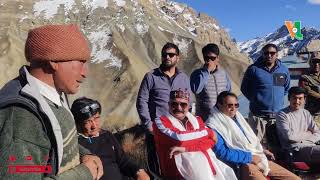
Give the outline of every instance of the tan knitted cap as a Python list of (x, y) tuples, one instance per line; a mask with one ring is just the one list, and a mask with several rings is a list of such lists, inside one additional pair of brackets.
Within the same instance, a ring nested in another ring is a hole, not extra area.
[(79, 60), (83, 60), (87, 61), (90, 57), (90, 50), (87, 41), (77, 25), (73, 24), (68, 25), (47, 25), (36, 28), (29, 31), (25, 46), (25, 55), (26, 59), (30, 62), (35, 61), (62, 61)]

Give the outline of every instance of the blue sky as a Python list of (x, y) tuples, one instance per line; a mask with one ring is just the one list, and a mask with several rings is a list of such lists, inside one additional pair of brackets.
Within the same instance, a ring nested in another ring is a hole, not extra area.
[(267, 34), (275, 31), (275, 30), (283, 25), (285, 20), (289, 20), (293, 21), (297, 20), (301, 20), (302, 27), (314, 27), (320, 30), (320, 0), (243, 0), (221, 0), (217, 1), (211, 0), (173, 0), (175, 1), (184, 3), (196, 10), (198, 12), (203, 12), (213, 17), (218, 21), (220, 25), (228, 29), (231, 36), (238, 41), (245, 41), (257, 37), (261, 37)]

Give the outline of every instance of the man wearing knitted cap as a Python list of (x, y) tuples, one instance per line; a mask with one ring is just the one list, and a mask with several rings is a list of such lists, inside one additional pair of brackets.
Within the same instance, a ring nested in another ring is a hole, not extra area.
[(234, 180), (236, 177), (232, 169), (217, 159), (211, 149), (217, 141), (216, 136), (213, 131), (205, 126), (202, 119), (194, 116), (188, 111), (189, 103), (189, 94), (188, 90), (180, 90), (170, 91), (169, 110), (167, 114), (155, 119), (155, 123), (153, 123), (154, 136), (156, 145), (156, 149), (160, 164), (161, 174), (164, 179), (174, 179), (178, 180), (182, 179), (195, 180), (211, 180), (215, 179), (224, 180)]
[[(87, 71), (86, 62), (90, 57), (90, 52), (88, 43), (79, 29), (76, 25), (47, 25), (31, 30), (28, 34), (25, 46), (25, 55), (28, 62), (30, 62), (30, 66), (23, 66), (19, 71), (19, 76), (6, 84), (0, 91), (0, 160), (1, 164), (0, 175), (0, 179), (99, 179), (102, 175), (103, 171), (101, 162), (99, 158), (90, 154), (90, 152), (82, 147), (78, 145), (77, 133), (75, 123), (67, 101), (66, 94), (74, 94), (78, 91), (80, 83), (85, 79)], [(27, 163), (30, 166), (22, 166)]]

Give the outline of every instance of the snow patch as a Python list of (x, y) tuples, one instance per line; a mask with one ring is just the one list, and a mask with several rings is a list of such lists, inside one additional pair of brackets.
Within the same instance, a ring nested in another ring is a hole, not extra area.
[(186, 57), (188, 52), (189, 46), (192, 42), (192, 40), (187, 40), (183, 38), (179, 39), (177, 35), (175, 35), (173, 39), (173, 43), (177, 45), (182, 55), (183, 53), (184, 57), (185, 55)]
[(23, 7), (24, 6), (20, 5), (18, 7), (19, 10), (23, 9)]
[(100, 63), (104, 62), (108, 63), (105, 66), (106, 68), (111, 67), (116, 67), (120, 69), (122, 65), (122, 60), (112, 54), (111, 49), (112, 48), (108, 48), (108, 44), (110, 44), (112, 40), (111, 35), (112, 35), (111, 30), (107, 27), (99, 26), (96, 31), (93, 31), (89, 33), (88, 38), (89, 40), (92, 44), (92, 57), (93, 55), (91, 62), (94, 63)]
[(33, 7), (33, 11), (35, 16), (40, 16), (42, 12), (43, 14), (44, 12), (44, 18), (46, 19), (50, 19), (54, 17), (57, 13), (58, 9), (60, 6), (64, 6), (64, 8), (65, 12), (66, 12), (70, 11), (75, 4), (74, 0), (43, 0), (45, 1), (41, 1), (34, 3)]
[(123, 0), (114, 0), (114, 2), (117, 6), (121, 7), (125, 6), (126, 2)]
[(158, 26), (158, 29), (161, 31), (165, 31), (162, 27)]
[(108, 6), (108, 0), (85, 0), (81, 3), (88, 9), (91, 9), (91, 13), (92, 12), (96, 9), (101, 7), (102, 8), (107, 8)]

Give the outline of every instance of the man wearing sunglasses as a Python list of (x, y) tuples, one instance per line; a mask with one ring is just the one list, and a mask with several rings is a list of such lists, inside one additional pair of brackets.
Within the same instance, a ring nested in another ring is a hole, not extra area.
[(205, 120), (206, 120), (212, 108), (216, 103), (216, 99), (219, 93), (223, 91), (231, 91), (231, 82), (228, 75), (219, 64), (220, 59), (219, 58), (219, 47), (215, 44), (207, 44), (202, 50), (202, 52), (205, 64), (201, 68), (197, 69), (191, 74), (190, 81), (191, 89), (195, 95), (196, 99), (196, 115), (201, 116)]
[(312, 52), (310, 61), (309, 62), (310, 65), (309, 72), (301, 76), (300, 80), (299, 81), (299, 86), (304, 87), (307, 91), (306, 106), (305, 108), (313, 115), (318, 126), (320, 126), (320, 40), (317, 40), (318, 44), (319, 43), (317, 51)]
[(189, 101), (190, 93), (186, 90), (179, 89), (170, 93), (169, 110), (166, 114), (156, 119), (153, 125), (156, 148), (160, 164), (161, 174), (164, 179), (172, 179), (211, 180), (215, 179), (224, 180), (232, 180), (236, 179), (235, 175), (232, 169), (217, 159), (211, 149), (216, 142), (216, 136), (214, 132), (206, 127), (200, 117), (193, 116), (189, 111)]
[[(77, 132), (73, 117), (70, 111), (67, 99), (66, 94), (75, 94), (86, 77), (87, 73), (87, 67), (86, 63), (90, 58), (90, 49), (87, 41), (77, 25), (48, 25), (39, 27), (29, 31), (25, 46), (25, 57), (31, 66), (23, 66), (19, 72), (19, 76), (6, 84), (0, 91), (0, 160), (1, 164), (0, 173), (0, 179), (98, 179), (103, 175), (103, 170), (101, 161), (97, 156), (89, 155), (91, 153), (78, 144)], [(41, 167), (34, 168), (34, 170), (40, 169), (42, 172), (28, 172), (22, 173), (10, 172), (6, 166), (13, 165), (19, 165), (26, 163)], [(9, 162), (9, 155), (15, 157), (13, 161)]]
[(180, 60), (178, 47), (172, 43), (166, 43), (163, 47), (161, 51), (161, 58), (162, 62), (159, 68), (154, 69), (147, 73), (142, 80), (138, 94), (136, 106), (142, 124), (146, 130), (146, 139), (148, 154), (148, 164), (151, 171), (158, 173), (158, 167), (157, 160), (154, 143), (152, 124), (154, 122), (155, 118), (159, 117), (169, 111), (169, 105), (168, 107), (169, 97), (170, 91), (180, 89), (178, 88), (190, 90), (190, 83), (189, 79), (187, 75), (177, 68), (177, 64)]
[(275, 146), (275, 138), (271, 128), (274, 127), (276, 114), (279, 110), (283, 108), (284, 102), (284, 98), (287, 94), (290, 86), (290, 75), (288, 69), (281, 61), (277, 59), (278, 49), (276, 45), (272, 44), (266, 44), (262, 49), (262, 56), (253, 64), (249, 66), (245, 73), (241, 86), (241, 90), (244, 96), (249, 100), (250, 104), (250, 111), (248, 121), (253, 130), (260, 140), (264, 148), (271, 149)]
[(207, 121), (206, 125), (216, 131), (218, 139), (217, 144), (212, 148), (219, 159), (233, 166), (240, 166), (240, 175), (241, 179), (249, 180), (260, 179), (265, 179), (267, 175), (272, 179), (280, 179), (287, 180), (300, 179), (300, 178), (272, 161), (268, 161), (267, 156), (274, 160), (273, 155), (263, 149), (259, 139), (252, 130), (250, 126), (240, 113), (238, 111), (239, 105), (237, 97), (234, 93), (224, 91), (217, 96), (217, 103)]

